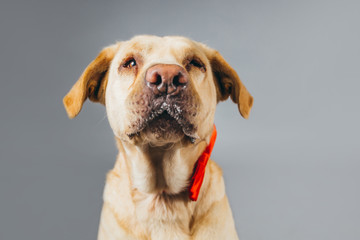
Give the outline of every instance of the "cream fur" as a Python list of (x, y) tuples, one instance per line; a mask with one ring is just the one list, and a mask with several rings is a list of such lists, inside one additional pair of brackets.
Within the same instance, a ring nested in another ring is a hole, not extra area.
[[(194, 202), (190, 201), (187, 194), (187, 188), (195, 163), (207, 145), (211, 136), (216, 104), (230, 96), (234, 102), (238, 104), (240, 113), (247, 118), (251, 108), (253, 100), (233, 69), (225, 61), (220, 54), (204, 45), (182, 37), (137, 36), (129, 41), (117, 43), (103, 50), (97, 58), (90, 64), (81, 77), (64, 99), (64, 104), (69, 116), (73, 117), (78, 114), (86, 98), (105, 104), (109, 121), (114, 133), (119, 152), (114, 168), (108, 173), (104, 193), (104, 203), (101, 216), (98, 236), (99, 240), (121, 239), (166, 240), (187, 240), (224, 239), (229, 240), (238, 239), (235, 228), (232, 215), (225, 191), (221, 169), (211, 159), (208, 163), (198, 201)], [(133, 94), (141, 93), (142, 83), (147, 69), (156, 64), (174, 64), (184, 67), (185, 60), (195, 55), (204, 65), (206, 72), (195, 69), (189, 70), (190, 82), (199, 110), (196, 116), (197, 134), (199, 138), (192, 144), (176, 137), (158, 141), (148, 132), (141, 132), (137, 138), (130, 140), (127, 134), (130, 123), (134, 120), (131, 114), (134, 108), (129, 106), (129, 100)], [(122, 62), (129, 56), (135, 56), (138, 62), (137, 71), (121, 70)]]

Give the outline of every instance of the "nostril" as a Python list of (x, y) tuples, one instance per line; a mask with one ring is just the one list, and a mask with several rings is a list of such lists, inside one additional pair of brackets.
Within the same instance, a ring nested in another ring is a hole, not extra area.
[(175, 77), (174, 75), (173, 81), (173, 85), (176, 86), (182, 86), (186, 85), (188, 81), (186, 77), (183, 73), (179, 72)]
[(158, 74), (157, 73), (156, 80), (153, 84), (157, 85), (157, 86), (161, 84), (162, 82), (162, 77)]
[(174, 86), (178, 86), (181, 85), (179, 79), (179, 75), (175, 75), (177, 76), (174, 76), (173, 80), (173, 84)]
[(161, 84), (163, 80), (161, 74), (160, 75), (158, 71), (148, 71), (146, 74), (145, 79), (147, 83), (153, 85), (157, 86)]

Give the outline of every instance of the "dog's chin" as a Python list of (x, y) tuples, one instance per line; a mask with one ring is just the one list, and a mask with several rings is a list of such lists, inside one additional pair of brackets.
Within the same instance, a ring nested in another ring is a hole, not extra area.
[(178, 115), (172, 116), (166, 111), (161, 112), (161, 113), (153, 115), (147, 119), (146, 123), (140, 129), (133, 131), (133, 133), (128, 135), (129, 139), (133, 139), (137, 142), (146, 143), (156, 146), (162, 146), (168, 144), (175, 143), (184, 140), (194, 143), (198, 137), (195, 131), (196, 128), (193, 125), (177, 116)]
[(169, 103), (166, 101), (158, 104), (145, 114), (138, 115), (129, 126), (129, 129), (127, 135), (130, 139), (139, 140), (144, 143), (148, 143), (156, 145), (163, 145), (168, 143), (172, 143), (180, 141), (185, 138), (186, 139), (193, 143), (199, 138), (196, 132), (197, 130), (196, 126), (190, 121), (189, 114), (175, 103)]
[(172, 117), (166, 112), (164, 112), (155, 118), (149, 121), (147, 125), (140, 134), (143, 136), (144, 140), (157, 145), (162, 145), (164, 144), (177, 142), (182, 140), (186, 136), (183, 131), (182, 126)]

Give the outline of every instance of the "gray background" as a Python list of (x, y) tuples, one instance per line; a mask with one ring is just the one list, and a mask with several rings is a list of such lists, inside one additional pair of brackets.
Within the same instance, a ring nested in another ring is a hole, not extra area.
[(117, 152), (103, 106), (87, 102), (76, 120), (68, 120), (62, 105), (62, 98), (101, 48), (118, 40), (126, 40), (137, 34), (184, 35), (218, 49), (237, 71), (245, 84), (255, 98), (255, 103), (249, 120), (243, 120), (230, 101), (219, 104), (215, 118), (219, 135), (212, 157), (223, 167), (227, 190), (240, 238), (245, 240), (314, 239), (360, 239), (360, 171), (359, 128), (360, 28), (359, 1), (167, 1), (116, 1), (110, 2), (92, 1), (1, 1), (0, 14), (0, 79), (0, 239), (95, 239), (102, 202), (102, 193), (106, 172), (113, 166)]

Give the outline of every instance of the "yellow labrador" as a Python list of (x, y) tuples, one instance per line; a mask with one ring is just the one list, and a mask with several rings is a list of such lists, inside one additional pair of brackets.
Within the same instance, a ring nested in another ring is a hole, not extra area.
[(239, 112), (244, 118), (248, 118), (253, 103), (253, 99), (233, 69), (218, 52), (201, 43), (182, 37), (137, 36), (128, 41), (120, 42), (105, 48), (99, 54), (88, 66), (79, 79), (64, 98), (64, 104), (69, 117), (74, 118), (80, 111), (84, 101), (88, 98), (92, 101), (106, 105), (108, 119), (115, 136), (119, 153), (114, 168), (108, 173), (104, 193), (104, 201), (98, 235), (98, 240), (113, 239), (172, 240), (205, 240), (216, 239), (227, 240), (238, 239), (231, 211), (225, 191), (222, 171), (216, 163), (210, 160), (205, 168), (205, 173), (198, 197), (189, 199), (189, 187), (196, 163), (207, 147), (213, 132), (214, 115), (217, 103), (230, 97), (238, 106)]

